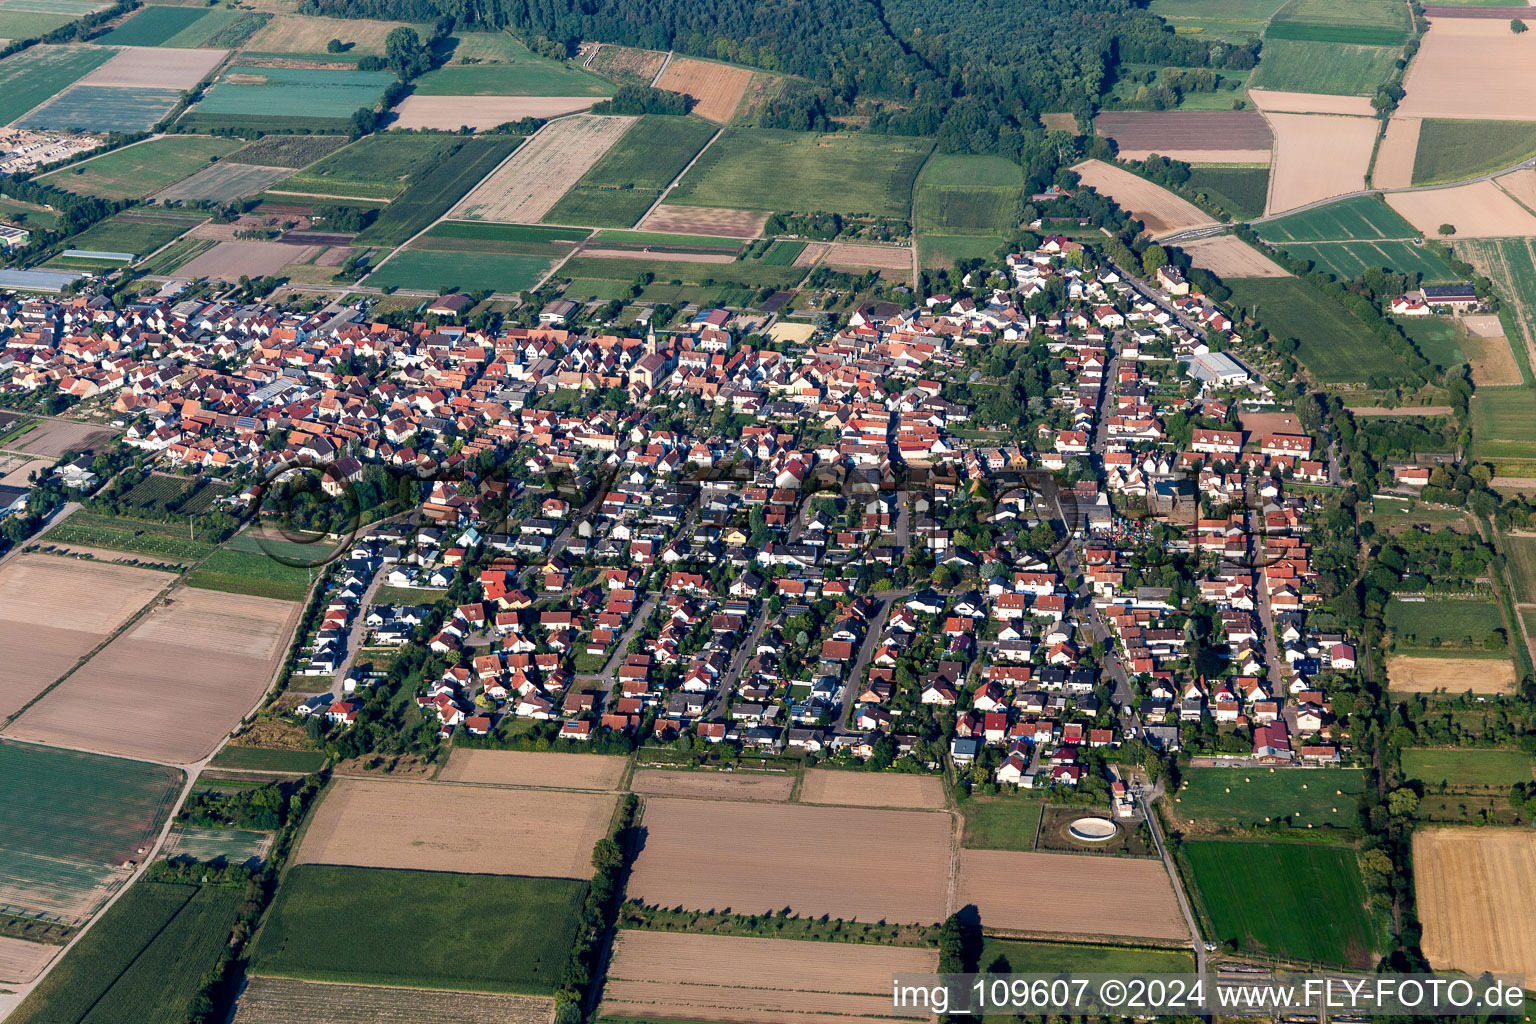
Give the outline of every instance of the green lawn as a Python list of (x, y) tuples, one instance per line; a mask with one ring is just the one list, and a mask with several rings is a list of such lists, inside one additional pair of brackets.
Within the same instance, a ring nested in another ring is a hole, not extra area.
[(180, 180), (208, 165), (213, 158), (228, 155), (241, 147), (240, 140), (192, 135), (172, 135), (123, 148), (44, 176), (39, 180), (80, 195), (91, 195), (108, 199), (143, 198)]
[(274, 190), (369, 199), (391, 199), (439, 164), (460, 140), (450, 135), (385, 133), (365, 137), (324, 157), (309, 167), (274, 186)]
[(1475, 748), (1409, 748), (1402, 751), (1402, 769), (1405, 776), (1433, 785), (1440, 783), (1475, 786), (1506, 787), (1518, 782), (1532, 782), (1533, 759), (1531, 755), (1522, 751)]
[(1505, 389), (1483, 389), (1474, 396), (1471, 405), (1476, 450), (1478, 458), (1531, 458), (1536, 440), (1536, 391), (1519, 388)]
[(310, 581), (310, 572), (304, 568), (283, 564), (265, 555), (224, 548), (214, 552), (186, 580), (187, 585), (202, 589), (296, 601), (303, 600), (307, 593)]
[(1316, 380), (1326, 383), (1363, 383), (1376, 374), (1394, 376), (1406, 373), (1406, 365), (1345, 309), (1299, 278), (1229, 278), (1225, 283), (1232, 290), (1233, 302), (1251, 311), (1256, 310), (1259, 321), (1275, 338), (1298, 340), (1297, 356)]
[(99, 47), (68, 47), (38, 46), (0, 61), (0, 124), (7, 124), (41, 104), (108, 60), (115, 51)]
[(794, 212), (822, 211), (904, 218), (909, 216), (914, 179), (934, 144), (929, 139), (858, 134), (819, 135), (772, 129), (728, 128), (699, 159), (669, 195), (669, 202), (691, 205)]
[(975, 849), (991, 849), (1025, 851), (1033, 850), (1043, 807), (1042, 800), (1016, 797), (997, 797), (975, 796), (963, 803), (961, 809), (964, 822), (963, 847)]
[(452, 65), (430, 71), (414, 80), (414, 94), (426, 96), (609, 96), (616, 90), (613, 85), (570, 64), (536, 56), (530, 53), (525, 60), (507, 64)]
[(1265, 206), (1269, 181), (1269, 167), (1233, 167), (1195, 166), (1186, 185), (1193, 190), (1207, 192), (1219, 206), (1226, 208), (1235, 218), (1246, 219), (1262, 215)]
[(1282, 91), (1310, 92), (1337, 95), (1370, 95), (1388, 79), (1401, 52), (1401, 46), (1355, 45), (1345, 43), (1266, 38), (1260, 62), (1249, 83), (1251, 87)]
[(488, 290), (508, 294), (532, 289), (553, 264), (555, 257), (517, 254), (478, 252), (467, 258), (462, 251), (436, 251), (412, 248), (401, 251), (366, 279), (369, 286), (429, 290), (435, 292), (442, 287), (453, 287), (466, 291)]
[(1536, 123), (1509, 121), (1453, 120), (1429, 118), (1422, 121), (1413, 170), (1413, 185), (1439, 183), (1477, 176), (1516, 164), (1536, 154)]
[(1405, 602), (1394, 598), (1388, 603), (1385, 613), (1385, 622), (1395, 637), (1397, 651), (1411, 653), (1425, 649), (1462, 648), (1485, 649), (1485, 642), (1506, 628), (1498, 605), (1490, 601), (1484, 601), (1429, 598), (1422, 602)]
[(1264, 240), (1272, 243), (1369, 240), (1380, 239), (1410, 239), (1419, 237), (1420, 232), (1376, 196), (1358, 196), (1257, 225), (1255, 232)]
[(987, 973), (1053, 974), (1110, 973), (1122, 974), (1155, 973), (1186, 973), (1194, 970), (1193, 956), (1186, 950), (1160, 950), (1086, 944), (1042, 942), (1004, 939), (987, 936), (978, 961), (978, 970)]
[(588, 884), (576, 880), (304, 865), (288, 870), (252, 953), (253, 972), (322, 981), (548, 994), (559, 985), (575, 936), (578, 914)]
[(1292, 243), (1281, 246), (1288, 255), (1312, 262), (1320, 269), (1344, 281), (1352, 280), (1369, 268), (1382, 268), (1401, 273), (1420, 275), (1423, 283), (1444, 283), (1460, 280), (1452, 268), (1431, 249), (1409, 242), (1388, 240), (1376, 241), (1310, 243)]
[(1182, 777), (1188, 788), (1181, 788), (1168, 809), (1177, 822), (1193, 821), (1215, 826), (1248, 827), (1283, 821), (1295, 828), (1316, 827), (1352, 828), (1356, 823), (1357, 800), (1365, 785), (1364, 772), (1354, 769), (1270, 769), (1259, 766), (1239, 768), (1188, 768)]
[(272, 749), (227, 745), (211, 761), (211, 767), (235, 770), (250, 770), (280, 772), (290, 772), (306, 774), (321, 770), (327, 759), (326, 753), (319, 751)]
[(1341, 845), (1207, 841), (1186, 841), (1181, 848), (1211, 928), (1206, 937), (1220, 943), (1234, 942), (1238, 948), (1256, 949), (1276, 956), (1363, 968), (1373, 966), (1386, 938), (1382, 916), (1369, 908), (1353, 847)]

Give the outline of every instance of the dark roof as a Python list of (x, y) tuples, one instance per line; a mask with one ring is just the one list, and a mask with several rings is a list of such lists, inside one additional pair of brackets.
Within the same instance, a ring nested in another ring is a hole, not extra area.
[(1475, 291), (1471, 283), (1460, 283), (1462, 284), (1423, 286), (1422, 292), (1426, 300), (1432, 302), (1438, 299), (1463, 298), (1475, 298)]

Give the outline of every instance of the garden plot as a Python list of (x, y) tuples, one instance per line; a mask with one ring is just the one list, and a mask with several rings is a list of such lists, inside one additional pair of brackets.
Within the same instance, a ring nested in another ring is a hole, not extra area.
[(447, 96), (418, 94), (407, 97), (396, 106), (390, 127), (403, 129), (456, 130), (465, 125), (479, 132), (525, 118), (550, 118), (589, 108), (602, 97), (594, 96)]
[(1492, 181), (1486, 180), (1450, 188), (1386, 194), (1387, 203), (1428, 237), (1448, 237), (1439, 228), (1449, 223), (1457, 236), (1474, 238), (1527, 236), (1536, 235), (1536, 215), (1525, 209)]
[(155, 196), (161, 202), (193, 202), (203, 200), (221, 203), (258, 194), (290, 175), (291, 169), (284, 167), (269, 167), (225, 161), (212, 165), (161, 191)]
[(893, 1008), (890, 989), (892, 974), (928, 974), (937, 969), (937, 951), (926, 949), (775, 939), (625, 930), (618, 933), (600, 1008), (600, 1017), (654, 1020), (713, 1020), (755, 1024), (833, 1024), (924, 1019), (929, 1015), (914, 1009), (904, 1014)]
[(760, 236), (769, 214), (761, 211), (688, 206), (677, 206), (662, 204), (647, 215), (637, 227), (642, 230), (663, 233), (691, 234), (735, 238), (755, 238)]
[(275, 274), (290, 264), (306, 262), (314, 257), (319, 251), (316, 246), (299, 246), (281, 242), (251, 241), (224, 241), (183, 265), (177, 272), (177, 277), (220, 279), (233, 282), (244, 276), (252, 278)]
[(806, 803), (870, 807), (888, 807), (914, 809), (941, 809), (946, 805), (941, 779), (926, 776), (829, 770), (813, 770), (807, 772), (800, 800)]
[[(949, 814), (720, 801), (701, 805), (695, 800), (655, 798), (647, 800), (643, 820), (647, 840), (635, 863), (627, 894), (645, 903), (669, 907), (730, 909), (739, 913), (771, 913), (788, 906), (801, 915), (827, 915), (848, 920), (932, 923), (944, 918), (954, 822)], [(863, 866), (856, 883), (839, 871), (806, 871), (806, 864)], [(870, 836), (884, 837), (884, 857), (870, 859)]]
[(683, 57), (674, 57), (655, 84), (656, 88), (684, 94), (697, 100), (690, 112), (717, 123), (725, 123), (733, 117), (752, 78), (752, 72), (746, 69)]
[(1401, 117), (1392, 117), (1379, 146), (1372, 172), (1371, 184), (1377, 188), (1407, 187), (1412, 184), (1413, 170), (1418, 147), (1422, 122), (1421, 118)]
[(1161, 860), (1078, 856), (1069, 854), (1026, 853), (998, 850), (963, 850), (959, 858), (960, 904), (975, 903), (986, 926), (993, 929), (1083, 935), (1111, 935), (1173, 940), (1187, 940), (1188, 930)]
[[(185, 588), (181, 588), (114, 640), (16, 721), (10, 732), (18, 737), (179, 764), (206, 757), (260, 698), (270, 684), (302, 607), (299, 603)], [(111, 713), (89, 713), (109, 701)]]
[(1286, 270), (1265, 255), (1234, 236), (1222, 235), (1210, 238), (1181, 243), (1180, 247), (1190, 258), (1193, 266), (1208, 270), (1222, 278), (1253, 277), (1290, 277)]
[(1536, 930), (1530, 926), (1536, 918), (1536, 891), (1529, 882), (1536, 877), (1536, 831), (1479, 828), (1422, 830), (1413, 836), (1414, 875), (1418, 915), (1424, 927), (1422, 949), (1434, 968), (1479, 973), (1485, 971), (1524, 974), (1528, 980), (1536, 976)]
[(0, 648), (8, 653), (0, 672), (0, 719), (13, 715), (141, 609), (171, 581), (165, 574), (145, 569), (37, 554), (21, 554), (0, 567)]
[(1379, 124), (1372, 119), (1327, 115), (1308, 115), (1273, 113), (1267, 115), (1276, 137), (1276, 152), (1266, 213), (1271, 214), (1300, 207), (1333, 196), (1363, 190)]
[(1099, 160), (1089, 160), (1072, 167), (1080, 176), (1082, 184), (1092, 188), (1111, 199), (1144, 224), (1147, 232), (1154, 236), (1211, 225), (1216, 222), (1208, 215), (1190, 203), (1171, 192), (1130, 172)]
[(1512, 32), (1508, 20), (1438, 18), (1433, 19), (1404, 82), (1406, 95), (1396, 111), (1399, 116), (1529, 121), (1536, 120), (1536, 78), (1530, 71), (1536, 64), (1536, 35)]
[(297, 863), (338, 864), (366, 867), (586, 879), (592, 877), (591, 852), (597, 840), (605, 836), (617, 799), (610, 795), (429, 783), (345, 779), (334, 782), (311, 821), (297, 855)]
[(537, 223), (579, 178), (587, 172), (629, 129), (637, 117), (578, 115), (548, 123), (462, 199), (450, 214), (453, 219), (510, 223)]
[(597, 755), (486, 750), (456, 748), (438, 777), (443, 781), (537, 787), (604, 790), (615, 790), (627, 764), (626, 758)]
[(638, 769), (631, 779), (630, 790), (638, 795), (775, 802), (789, 800), (796, 779), (790, 774), (731, 773), (660, 769)]
[(1097, 134), (1116, 141), (1119, 159), (1140, 161), (1152, 153), (1192, 163), (1268, 163), (1271, 155), (1271, 132), (1262, 115), (1253, 111), (1191, 111), (1187, 112), (1109, 112), (1099, 114), (1094, 121)]
[(120, 88), (185, 90), (197, 86), (224, 58), (229, 51), (214, 49), (167, 49), (152, 47), (124, 47), (105, 63), (81, 79), (76, 85)]
[(553, 999), (522, 995), (315, 982), (293, 979), (253, 976), (240, 994), (232, 1024), (432, 1024), (553, 1024), (554, 1006)]
[(1260, 89), (1249, 89), (1249, 96), (1259, 110), (1268, 113), (1330, 114), (1374, 117), (1376, 113), (1368, 97), (1291, 92)]

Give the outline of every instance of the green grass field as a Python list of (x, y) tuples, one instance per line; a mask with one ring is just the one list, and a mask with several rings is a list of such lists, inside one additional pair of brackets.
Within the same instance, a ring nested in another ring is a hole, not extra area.
[(1102, 945), (1057, 943), (1002, 939), (989, 936), (985, 938), (978, 966), (979, 971), (990, 973), (1039, 973), (1044, 974), (1113, 973), (1124, 974), (1193, 972), (1193, 955), (1183, 950), (1141, 949)]
[(366, 279), (371, 287), (391, 287), (436, 291), (444, 287), (454, 287), (466, 291), (486, 290), (509, 294), (532, 289), (553, 264), (554, 258), (548, 256), (479, 252), (468, 258), (460, 251), (436, 251), (412, 248), (401, 251)]
[(281, 563), (264, 554), (235, 550), (226, 547), (211, 554), (186, 580), (187, 585), (201, 589), (296, 601), (303, 600), (308, 590), (310, 573), (306, 569)]
[(1419, 232), (1383, 201), (1373, 196), (1358, 196), (1264, 223), (1254, 229), (1261, 239), (1273, 243), (1372, 240), (1379, 239), (1409, 239), (1419, 237)]
[(536, 56), (530, 53), (526, 59), (513, 63), (445, 66), (428, 72), (414, 81), (414, 94), (426, 96), (609, 96), (616, 88), (605, 80), (581, 70), (574, 65)]
[(58, 221), (58, 213), (40, 205), (18, 201), (5, 197), (0, 197), (0, 220), (27, 227), (48, 229), (56, 226)]
[(1466, 337), (1453, 318), (1438, 316), (1404, 318), (1395, 321), (1425, 358), (1440, 367), (1447, 368), (1465, 363), (1468, 358), (1460, 345)]
[(1536, 390), (1513, 389), (1484, 389), (1474, 396), (1471, 407), (1476, 450), (1478, 458), (1503, 458), (1524, 459), (1531, 458), (1536, 440)]
[(1395, 599), (1389, 602), (1385, 611), (1385, 622), (1395, 635), (1397, 651), (1407, 653), (1424, 649), (1465, 648), (1483, 649), (1485, 641), (1505, 628), (1499, 606), (1491, 601), (1483, 601), (1430, 598), (1422, 602), (1406, 602)]
[(109, 59), (115, 51), (98, 47), (35, 47), (0, 61), (0, 123), (9, 123), (55, 95)]
[(924, 187), (944, 188), (948, 187), (1017, 188), (1021, 187), (1021, 173), (1018, 164), (1002, 157), (937, 153), (928, 160), (921, 173), (920, 184)]
[(1506, 559), (1506, 565), (1517, 601), (1521, 603), (1536, 603), (1536, 536), (1516, 536), (1503, 532), (1499, 536), (1500, 548)]
[(917, 230), (921, 233), (952, 235), (974, 234), (990, 237), (1010, 231), (1017, 226), (1022, 193), (1018, 187), (930, 186), (925, 181), (918, 189), (916, 206)]
[(633, 226), (654, 205), (660, 194), (660, 189), (636, 189), (598, 188), (579, 186), (573, 188), (562, 197), (542, 220), (550, 224), (576, 224), (594, 227), (625, 228)]
[(202, 215), (179, 217), (175, 215), (163, 216), (157, 211), (142, 215), (153, 219), (138, 219), (134, 211), (128, 211), (101, 222), (68, 239), (68, 247), (77, 249), (112, 252), (130, 252), (142, 257), (169, 243), (204, 219)]
[(142, 8), (116, 28), (95, 41), (100, 44), (111, 46), (130, 46), (147, 47), (160, 46), (211, 14), (208, 8), (169, 6), (147, 6)]
[[(252, 954), (253, 972), (323, 981), (549, 994), (558, 986), (574, 939), (579, 909), (587, 888), (585, 882), (562, 879), (301, 865), (288, 870)], [(361, 934), (372, 937), (364, 944), (357, 941)]]
[(1282, 246), (1285, 252), (1294, 257), (1310, 261), (1320, 269), (1344, 281), (1352, 280), (1369, 268), (1384, 268), (1396, 272), (1420, 275), (1423, 283), (1442, 283), (1456, 281), (1458, 277), (1449, 265), (1432, 250), (1409, 242), (1388, 240), (1378, 241), (1307, 243), (1292, 243)]
[(1284, 0), (1154, 0), (1148, 7), (1152, 13), (1167, 20), (1176, 33), (1238, 41), (1261, 36), (1267, 20), (1283, 5)]
[(70, 14), (7, 9), (0, 9), (0, 38), (22, 40), (41, 37), (76, 20), (76, 16)]
[(1474, 748), (1435, 749), (1431, 748), (1409, 748), (1402, 751), (1402, 769), (1405, 776), (1433, 785), (1440, 783), (1455, 785), (1506, 787), (1518, 782), (1532, 782), (1533, 758), (1523, 751)]
[(1235, 942), (1238, 948), (1258, 949), (1276, 956), (1363, 968), (1372, 966), (1386, 939), (1381, 916), (1366, 907), (1366, 895), (1353, 847), (1340, 845), (1206, 841), (1186, 841), (1181, 849), (1212, 930), (1205, 937), (1218, 942)]
[(581, 187), (660, 189), (669, 184), (698, 153), (716, 132), (715, 126), (694, 117), (656, 115), (645, 115), (619, 139), (577, 183)]
[(0, 875), (0, 903), (50, 913), (84, 900), (92, 910), (107, 896), (103, 891), (92, 902), (91, 891), (111, 880), (118, 865), (137, 857), (139, 848), (154, 837), (177, 798), (184, 775), (178, 770), (131, 760), (18, 743), (0, 742), (0, 863), (7, 865)]
[(1232, 292), (1234, 302), (1256, 312), (1261, 323), (1273, 336), (1299, 340), (1298, 357), (1315, 379), (1328, 383), (1364, 382), (1376, 374), (1396, 375), (1407, 370), (1397, 355), (1386, 349), (1354, 316), (1299, 278), (1232, 278), (1225, 282)]
[(1454, 120), (1429, 118), (1422, 121), (1413, 170), (1413, 185), (1439, 183), (1477, 176), (1516, 164), (1536, 154), (1536, 123), (1508, 121)]
[(1269, 822), (1286, 821), (1294, 828), (1317, 827), (1352, 828), (1356, 820), (1357, 800), (1365, 785), (1364, 772), (1355, 769), (1273, 770), (1257, 766), (1241, 768), (1187, 768), (1183, 779), (1188, 785), (1176, 794), (1178, 801), (1167, 806), (1178, 823), (1193, 819), (1198, 823), (1232, 827), (1262, 826)]
[(1289, 0), (1272, 18), (1264, 36), (1266, 43), (1279, 39), (1302, 40), (1384, 46), (1400, 46), (1406, 39), (1410, 27), (1407, 8), (1390, 0)]
[(1192, 189), (1205, 192), (1235, 217), (1245, 219), (1262, 215), (1265, 206), (1269, 181), (1269, 167), (1236, 167), (1194, 166), (1186, 186)]
[[(1521, 238), (1464, 240), (1454, 244), (1453, 250), (1458, 257), (1471, 263), (1492, 280), (1513, 321), (1525, 339), (1536, 339), (1536, 250), (1531, 239)], [(1509, 332), (1517, 350), (1523, 340), (1514, 332)]]
[(320, 770), (328, 759), (323, 751), (283, 750), (228, 745), (221, 749), (211, 762), (211, 767), (235, 770), (248, 770), (301, 773), (306, 774)]
[(385, 208), (371, 225), (355, 238), (358, 244), (399, 244), (428, 227), (479, 182), (522, 142), (519, 137), (487, 136), (465, 139), (462, 146), (444, 166), (425, 174)]
[(143, 198), (180, 180), (208, 165), (212, 158), (225, 156), (240, 148), (240, 140), (190, 135), (172, 135), (116, 150), (82, 163), (43, 176), (38, 180), (80, 195), (92, 195), (107, 199)]
[(950, 269), (957, 261), (965, 259), (988, 259), (1006, 242), (1002, 236), (950, 236), (922, 233), (917, 237), (921, 266), (925, 268)]
[(386, 133), (368, 136), (319, 160), (311, 166), (274, 186), (273, 190), (368, 199), (392, 199), (439, 164), (459, 140), (450, 135)]
[(1357, 45), (1340, 42), (1312, 41), (1266, 37), (1260, 62), (1249, 83), (1251, 87), (1282, 91), (1310, 92), (1337, 95), (1358, 95), (1371, 94), (1390, 77), (1395, 60), (1401, 55), (1401, 46)]
[(228, 940), (245, 894), (240, 887), (141, 882), (133, 887), (80, 941), (8, 1020), (25, 1024), (112, 1024), (124, 1021), (159, 1024), (185, 1020), (188, 1008)]
[(669, 202), (691, 205), (796, 212), (822, 211), (908, 218), (914, 179), (933, 146), (931, 139), (853, 134), (819, 135), (771, 129), (729, 128), (700, 158), (669, 195)]
[(357, 109), (376, 106), (394, 76), (387, 72), (302, 68), (286, 68), (234, 65), (226, 68), (218, 81), (192, 111), (198, 117), (209, 115), (261, 118), (280, 124), (285, 119), (348, 119)]
[(173, 89), (116, 87), (77, 85), (58, 95), (17, 122), (19, 127), (97, 132), (134, 132), (147, 131), (168, 114), (179, 100), (180, 92)]
[(1027, 851), (1033, 850), (1043, 808), (1042, 800), (1011, 797), (973, 796), (961, 806), (964, 822), (963, 847), (975, 849), (993, 849)]

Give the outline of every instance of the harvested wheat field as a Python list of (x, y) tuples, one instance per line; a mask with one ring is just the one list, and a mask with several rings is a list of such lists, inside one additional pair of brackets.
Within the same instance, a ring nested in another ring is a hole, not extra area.
[(1257, 89), (1251, 89), (1248, 94), (1257, 108), (1266, 113), (1276, 112), (1330, 114), (1375, 117), (1377, 112), (1371, 105), (1369, 97), (1288, 92)]
[(690, 112), (717, 123), (724, 123), (733, 117), (752, 77), (752, 72), (746, 69), (675, 56), (655, 84), (656, 88), (686, 94), (697, 101)]
[(578, 115), (550, 122), (533, 135), (467, 195), (451, 212), (451, 219), (511, 223), (538, 223), (570, 188), (629, 130), (636, 117)]
[(188, 49), (149, 47), (124, 47), (99, 67), (79, 80), (76, 84), (82, 86), (173, 89), (184, 90), (193, 88), (217, 66), (229, 51), (214, 49)]
[(40, 554), (20, 554), (0, 568), (0, 649), (7, 653), (0, 670), (0, 720), (14, 714), (142, 608), (175, 577), (157, 571)]
[(787, 800), (793, 789), (794, 777), (787, 774), (777, 774), (656, 769), (643, 769), (635, 772), (631, 779), (630, 791), (640, 795), (774, 802)]
[(1373, 119), (1328, 115), (1309, 115), (1281, 113), (1267, 115), (1276, 136), (1276, 152), (1266, 213), (1271, 214), (1293, 209), (1334, 196), (1363, 190), (1379, 124)]
[(664, 204), (657, 207), (636, 226), (638, 230), (665, 233), (690, 234), (734, 238), (755, 238), (760, 236), (769, 214), (765, 211), (758, 211), (703, 207), (668, 205)]
[(1443, 223), (1453, 225), (1457, 237), (1504, 237), (1536, 235), (1536, 216), (1521, 206), (1492, 181), (1486, 180), (1450, 188), (1385, 194), (1388, 204), (1428, 237), (1447, 237), (1438, 230)]
[(1181, 243), (1179, 247), (1189, 256), (1193, 265), (1210, 271), (1223, 278), (1270, 278), (1291, 276), (1280, 265), (1241, 240), (1231, 235), (1223, 235)]
[(942, 809), (945, 805), (942, 781), (935, 777), (897, 774), (841, 771), (824, 769), (807, 771), (799, 800), (806, 803), (842, 805), (864, 807), (885, 807), (915, 809)]
[(822, 263), (835, 268), (860, 270), (869, 269), (899, 271), (910, 274), (913, 264), (912, 249), (908, 247), (844, 243), (828, 243)]
[(33, 981), (61, 948), (0, 935), (0, 983), (23, 984)]
[(1536, 120), (1536, 77), (1530, 70), (1536, 63), (1536, 39), (1529, 33), (1514, 34), (1507, 20), (1434, 18), (1403, 84), (1406, 94), (1397, 111), (1399, 116), (1461, 118), (1488, 120)]
[(1089, 160), (1072, 167), (1080, 176), (1083, 184), (1109, 197), (1143, 223), (1147, 232), (1154, 236), (1215, 224), (1214, 220), (1192, 204), (1163, 188), (1130, 172), (1098, 160)]
[(323, 54), (330, 39), (337, 38), (352, 45), (349, 52), (356, 54), (384, 54), (387, 35), (398, 27), (410, 27), (418, 31), (425, 40), (432, 26), (407, 22), (309, 16), (290, 13), (294, 5), (280, 2), (272, 7), (245, 4), (259, 10), (275, 10), (280, 12), (245, 44), (245, 49), (260, 53)]
[[(17, 720), (9, 734), (21, 738), (176, 764), (190, 763), (208, 755), (264, 695), (285, 653), (287, 642), (302, 610), (300, 603), (180, 587)], [(111, 706), (111, 714), (81, 714), (81, 708)]]
[(694, 800), (655, 798), (647, 800), (642, 821), (647, 835), (631, 876), (627, 895), (648, 904), (764, 914), (788, 906), (802, 915), (903, 923), (934, 923), (946, 916), (947, 881), (954, 827), (948, 814), (719, 801), (702, 805)]
[(294, 245), (269, 241), (223, 241), (180, 267), (176, 272), (177, 277), (190, 279), (203, 278), (218, 279), (233, 282), (244, 276), (254, 278), (275, 274), (289, 264), (306, 262), (318, 254), (318, 247)]
[(1536, 208), (1536, 170), (1523, 169), (1495, 178), (1495, 183), (1518, 201), (1528, 207)]
[(914, 1011), (904, 1016), (893, 1008), (890, 987), (893, 973), (927, 974), (937, 970), (936, 950), (854, 944), (629, 930), (618, 932), (598, 1017), (730, 1021), (739, 1024), (853, 1024), (858, 1021), (922, 1019), (928, 1015)]
[(974, 903), (989, 928), (1040, 933), (1139, 937), (1172, 940), (1186, 940), (1189, 934), (1165, 868), (1160, 860), (986, 850), (961, 850), (958, 900), (961, 905)]
[(1422, 120), (1417, 118), (1391, 117), (1379, 147), (1372, 171), (1371, 185), (1376, 188), (1406, 187), (1411, 185)]
[(233, 1024), (553, 1024), (554, 1001), (547, 997), (315, 982), (252, 975), (238, 1000)]
[[(1467, 360), (1471, 378), (1475, 386), (1512, 386), (1521, 384), (1523, 379), (1508, 339), (1501, 332), (1493, 336), (1480, 336), (1469, 331), (1468, 337), (1460, 343)], [(1497, 322), (1498, 318), (1494, 316), (1485, 318)]]
[(603, 755), (463, 749), (453, 751), (446, 765), (438, 777), (440, 781), (572, 789), (615, 790), (627, 766), (627, 758)]
[(606, 834), (618, 799), (611, 795), (346, 778), (335, 780), (311, 820), (298, 851), (296, 862), (387, 868), (586, 879), (592, 876), (591, 854), (594, 844)]
[(587, 109), (602, 97), (496, 96), (429, 96), (413, 95), (400, 102), (394, 109), (394, 117), (388, 126), (393, 128), (414, 129), (456, 130), (464, 125), (479, 132), (527, 117), (548, 118)]
[(1095, 119), (1096, 134), (1115, 140), (1119, 158), (1123, 160), (1140, 160), (1154, 153), (1162, 156), (1193, 163), (1268, 163), (1271, 155), (1271, 132), (1262, 115), (1254, 111), (1128, 111), (1100, 113)]
[(1525, 974), (1528, 986), (1536, 974), (1536, 887), (1536, 831), (1479, 828), (1475, 829), (1436, 829), (1417, 832), (1413, 838), (1414, 878), (1419, 919), (1423, 925), (1422, 948), (1434, 969)]
[(1422, 693), (1442, 689), (1452, 693), (1461, 693), (1470, 690), (1476, 693), (1493, 694), (1513, 693), (1516, 679), (1513, 664), (1506, 659), (1435, 657), (1417, 657), (1393, 654), (1386, 659), (1390, 691)]

